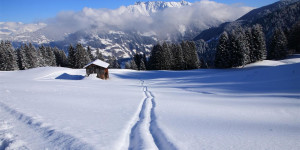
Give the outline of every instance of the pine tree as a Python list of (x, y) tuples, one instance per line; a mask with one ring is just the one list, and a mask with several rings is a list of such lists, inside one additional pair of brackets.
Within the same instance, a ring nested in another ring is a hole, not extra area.
[(184, 62), (183, 53), (180, 45), (174, 44), (172, 44), (171, 48), (172, 50), (174, 62), (172, 69), (177, 70), (183, 70), (185, 69), (184, 64), (185, 64)]
[(154, 44), (153, 50), (152, 48), (150, 59), (149, 61), (151, 70), (163, 70), (164, 66), (163, 65), (164, 63), (163, 62), (165, 61), (163, 55), (163, 47), (159, 44), (155, 45)]
[(188, 62), (189, 58), (190, 58), (189, 54), (188, 50), (189, 52), (189, 47), (187, 43), (183, 41), (182, 41), (180, 45), (181, 45), (182, 53), (183, 53), (183, 57), (184, 61), (183, 60), (184, 64), (183, 65), (185, 70), (189, 69)]
[(118, 59), (117, 61), (116, 57), (112, 56), (114, 57), (109, 57), (108, 61), (109, 65), (110, 63), (109, 68), (120, 69), (121, 68), (119, 62), (118, 64)]
[(197, 52), (201, 66), (199, 67), (204, 68), (209, 68), (214, 67), (215, 56), (216, 54), (214, 50), (210, 48), (208, 43), (202, 39), (200, 40), (195, 41), (196, 46), (197, 48)]
[(195, 43), (192, 41), (187, 41), (187, 43), (189, 46), (189, 51), (190, 55), (189, 53), (190, 57), (188, 62), (189, 66), (189, 69), (196, 69), (200, 68), (200, 64), (201, 66), (197, 52)]
[(51, 47), (47, 46), (46, 49), (46, 64), (49, 66), (56, 66), (56, 59), (53, 51)]
[(141, 59), (140, 67), (139, 70), (146, 70), (146, 66), (143, 59)]
[(60, 55), (60, 51), (56, 46), (54, 49), (53, 47), (53, 51), (55, 58), (56, 62), (56, 66), (61, 66), (62, 62), (62, 59)]
[(258, 24), (252, 27), (252, 36), (253, 42), (252, 49), (254, 57), (253, 59), (252, 57), (252, 62), (260, 61), (265, 60), (267, 55), (266, 44), (265, 36), (263, 32), (262, 26)]
[(68, 49), (68, 59), (69, 67), (74, 68), (75, 68), (76, 64), (76, 60), (75, 53), (76, 52), (73, 46), (71, 44)]
[(45, 51), (43, 53), (41, 49), (44, 49), (45, 50), (45, 47), (42, 46), (38, 48), (40, 49), (37, 50), (38, 61), (38, 65), (39, 67), (43, 67), (47, 66), (45, 62), (44, 56), (45, 52)]
[(247, 37), (244, 29), (242, 28), (238, 28), (237, 36), (236, 34), (238, 40), (239, 50), (238, 52), (240, 57), (239, 57), (237, 66), (243, 66), (243, 68), (246, 64), (250, 63), (250, 46), (251, 48), (250, 43), (248, 37)]
[(92, 53), (92, 51), (89, 45), (87, 48), (87, 52), (89, 57), (92, 62), (93, 60), (94, 62), (95, 58)]
[(222, 33), (219, 39), (219, 44), (218, 42), (217, 50), (215, 58), (215, 67), (218, 68), (230, 68), (232, 66), (231, 61), (231, 57), (229, 47), (229, 39), (228, 34), (226, 31)]
[(249, 45), (249, 62), (247, 63), (251, 63), (256, 62), (257, 59), (255, 55), (254, 54), (255, 49), (254, 48), (254, 41), (252, 33), (252, 29), (250, 28), (246, 28), (245, 34), (245, 38), (247, 41)]
[(230, 40), (229, 47), (232, 67), (244, 66), (244, 48), (242, 42), (243, 44), (243, 37), (241, 32), (233, 30), (231, 33), (229, 42)]
[(1, 71), (5, 71), (6, 70), (7, 58), (7, 53), (6, 53), (4, 41), (1, 41), (0, 48), (0, 69)]
[(181, 46), (183, 53), (184, 63), (185, 69), (198, 69), (200, 67), (200, 63), (196, 49), (195, 43), (193, 42), (186, 41), (185, 43), (184, 40), (181, 44)]
[(292, 28), (289, 35), (288, 40), (288, 45), (289, 49), (290, 49), (295, 52), (300, 53), (300, 21), (296, 23)]
[(288, 54), (287, 47), (287, 41), (286, 37), (284, 33), (281, 29), (275, 29), (274, 34), (273, 32), (273, 37), (271, 41), (269, 50), (268, 55), (268, 59), (274, 59), (276, 60), (285, 58)]
[(17, 70), (18, 68), (17, 61), (17, 57), (14, 49), (12, 45), (9, 41), (6, 41), (5, 44), (5, 46), (4, 46), (6, 50), (7, 60), (7, 66), (6, 70), (9, 71)]
[(133, 59), (135, 62), (137, 66), (138, 70), (140, 70), (141, 61), (142, 57), (143, 56), (139, 54), (135, 54), (133, 58)]
[(60, 66), (63, 67), (68, 67), (68, 60), (66, 55), (64, 51), (62, 50), (58, 51), (60, 52), (61, 63)]
[(149, 64), (145, 53), (144, 52), (143, 57), (142, 59), (145, 65), (145, 67), (146, 69), (144, 70), (149, 70)]
[(164, 42), (162, 45), (163, 50), (162, 53), (163, 56), (161, 56), (165, 58), (164, 59), (162, 62), (163, 70), (168, 70), (172, 69), (173, 65), (173, 58), (172, 53), (170, 47), (168, 43)]
[(91, 62), (91, 61), (87, 52), (81, 44), (77, 44), (76, 49), (75, 56), (76, 60), (75, 65), (76, 68), (82, 68), (87, 64)]
[(27, 58), (25, 52), (25, 48), (24, 50), (23, 44), (17, 51), (18, 65), (20, 70), (25, 70), (29, 68), (29, 65), (27, 63)]
[(138, 68), (134, 60), (132, 59), (130, 62), (130, 69), (134, 70), (138, 70)]
[(39, 50), (43, 60), (41, 60), (42, 64), (41, 62), (40, 65), (45, 66), (49, 66), (47, 62), (48, 56), (47, 58), (47, 54), (46, 47), (43, 45), (42, 44), (39, 48)]
[(26, 62), (27, 60), (26, 64), (28, 65), (28, 69), (33, 68), (39, 67), (38, 66), (38, 61), (37, 52), (34, 46), (30, 43), (28, 45), (26, 44), (25, 43), (24, 47), (26, 58)]

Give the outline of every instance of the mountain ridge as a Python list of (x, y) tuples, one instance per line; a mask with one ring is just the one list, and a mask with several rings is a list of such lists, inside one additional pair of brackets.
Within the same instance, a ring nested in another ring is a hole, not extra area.
[[(286, 7), (300, 2), (299, 0), (282, 0), (272, 4), (258, 8), (255, 9), (249, 12), (241, 17), (235, 21), (222, 23), (222, 24), (217, 27), (213, 27), (203, 31), (192, 40), (196, 41), (202, 39), (206, 41), (209, 41), (218, 37), (223, 31), (227, 31), (228, 32), (237, 27), (242, 26), (248, 26), (252, 24), (259, 23), (260, 23), (262, 19), (261, 18), (267, 17), (271, 14)], [(265, 29), (265, 33), (269, 35), (270, 30), (266, 31)]]

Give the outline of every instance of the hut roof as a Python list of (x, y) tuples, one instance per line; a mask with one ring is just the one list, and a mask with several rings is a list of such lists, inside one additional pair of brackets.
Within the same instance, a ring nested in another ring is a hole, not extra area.
[(82, 68), (85, 68), (93, 64), (104, 68), (108, 68), (109, 64), (105, 62), (98, 59), (94, 60), (96, 61), (91, 62)]

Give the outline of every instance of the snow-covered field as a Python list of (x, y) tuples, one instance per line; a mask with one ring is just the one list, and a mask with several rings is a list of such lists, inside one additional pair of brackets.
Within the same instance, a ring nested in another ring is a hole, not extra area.
[(23, 71), (5, 72), (0, 72), (0, 150), (5, 149), (103, 149), (111, 150), (116, 149), (209, 149), (249, 149), (296, 150), (300, 149), (300, 55), (296, 55), (288, 59), (280, 61), (265, 61), (249, 65), (244, 68), (219, 70), (165, 71), (152, 71), (110, 70), (110, 80), (105, 81), (95, 78), (95, 76), (85, 77), (85, 70), (81, 69), (77, 70), (65, 68), (58, 68), (49, 67), (32, 69)]

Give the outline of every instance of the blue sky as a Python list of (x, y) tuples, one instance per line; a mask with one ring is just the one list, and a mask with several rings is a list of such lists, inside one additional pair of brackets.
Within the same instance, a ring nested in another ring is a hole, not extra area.
[[(83, 7), (98, 8), (103, 8), (114, 9), (119, 7), (123, 5), (125, 6), (133, 4), (139, 0), (0, 0), (0, 22), (23, 22), (25, 23), (38, 22), (48, 18), (55, 17), (58, 12), (65, 11), (80, 11)], [(241, 4), (246, 6), (255, 7), (259, 7), (273, 3), (279, 0), (212, 0), (219, 3), (232, 4)], [(200, 0), (185, 0), (191, 2), (199, 1)], [(179, 0), (172, 0), (177, 1)], [(145, 0), (140, 0), (143, 1)]]

